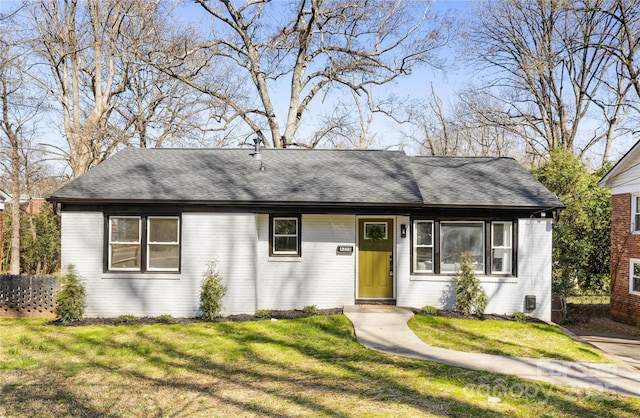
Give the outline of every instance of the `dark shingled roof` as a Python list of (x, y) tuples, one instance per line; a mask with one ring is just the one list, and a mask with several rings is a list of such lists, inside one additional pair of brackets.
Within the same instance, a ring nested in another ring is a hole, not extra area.
[(556, 196), (547, 189), (516, 161), (510, 158), (480, 157), (414, 157), (410, 159), (414, 175), (424, 198), (424, 204), (428, 206), (511, 207), (562, 207), (563, 205)]
[(55, 192), (48, 200), (56, 202), (174, 202), (220, 204), (338, 205), (405, 206), (415, 207), (456, 205), (461, 206), (533, 207), (548, 208), (563, 206), (560, 201), (512, 159), (490, 158), (411, 157), (396, 151), (316, 150), (261, 150), (265, 171), (259, 171), (261, 162), (251, 157), (250, 149), (135, 149), (131, 148), (118, 153)]

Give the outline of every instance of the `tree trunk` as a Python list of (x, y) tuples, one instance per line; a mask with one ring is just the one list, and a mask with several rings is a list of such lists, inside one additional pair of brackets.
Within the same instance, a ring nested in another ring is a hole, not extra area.
[(12, 166), (11, 170), (12, 188), (11, 221), (11, 240), (10, 263), (10, 274), (16, 275), (20, 274), (20, 196), (21, 192), (20, 183), (20, 168), (19, 164), (20, 160), (17, 146), (13, 146), (11, 156)]

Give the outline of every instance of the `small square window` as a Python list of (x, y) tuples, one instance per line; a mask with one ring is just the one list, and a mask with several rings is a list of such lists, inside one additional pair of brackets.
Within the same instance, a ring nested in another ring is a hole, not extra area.
[(298, 216), (286, 217), (272, 217), (271, 224), (271, 255), (287, 255), (300, 256), (300, 219)]
[(365, 229), (364, 240), (373, 240), (375, 241), (380, 240), (386, 240), (388, 236), (387, 233), (387, 223), (382, 223), (364, 222)]

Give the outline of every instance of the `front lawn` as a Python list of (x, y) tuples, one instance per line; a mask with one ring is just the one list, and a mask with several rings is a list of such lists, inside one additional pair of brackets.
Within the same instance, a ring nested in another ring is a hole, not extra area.
[[(521, 379), (451, 367), (434, 363), (382, 354), (364, 348), (355, 341), (350, 322), (342, 314), (290, 320), (235, 323), (199, 323), (176, 325), (95, 325), (68, 327), (49, 325), (43, 320), (0, 319), (0, 416), (12, 417), (29, 416), (281, 416), (489, 416), (493, 417), (566, 416), (609, 416), (632, 417), (640, 415), (640, 400), (615, 395), (569, 389)], [(499, 397), (501, 402), (490, 402), (489, 397)]]
[(409, 327), (425, 342), (434, 346), (469, 352), (481, 352), (490, 354), (536, 358), (547, 358), (574, 361), (595, 362), (611, 362), (608, 358), (604, 356), (596, 349), (588, 345), (575, 341), (565, 334), (559, 326), (543, 323), (494, 320), (462, 319), (431, 315), (415, 315), (408, 323)]

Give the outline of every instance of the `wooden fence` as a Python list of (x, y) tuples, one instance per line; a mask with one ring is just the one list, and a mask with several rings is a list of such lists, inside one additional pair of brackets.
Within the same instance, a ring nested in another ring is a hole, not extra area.
[(27, 318), (55, 318), (55, 298), (58, 288), (58, 284), (55, 276), (2, 275), (0, 275), (0, 317)]

